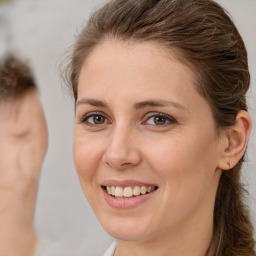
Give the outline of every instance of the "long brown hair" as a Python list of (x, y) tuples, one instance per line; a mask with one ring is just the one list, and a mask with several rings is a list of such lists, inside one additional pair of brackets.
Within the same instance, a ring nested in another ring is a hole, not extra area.
[[(233, 125), (239, 110), (247, 110), (245, 95), (250, 85), (250, 75), (248, 69), (247, 52), (243, 40), (227, 12), (219, 5), (211, 0), (112, 0), (97, 11), (91, 16), (88, 23), (78, 37), (73, 50), (70, 62), (65, 71), (66, 77), (71, 87), (76, 102), (77, 99), (77, 87), (81, 67), (86, 57), (93, 48), (110, 38), (137, 43), (148, 41), (158, 42), (176, 53), (178, 60), (189, 66), (194, 71), (198, 92), (205, 97), (211, 106), (213, 113), (217, 130)], [(222, 256), (255, 256), (253, 233), (253, 226), (249, 217), (249, 212), (245, 203), (246, 192), (240, 180), (243, 158), (237, 165), (228, 171), (224, 171), (220, 179), (215, 203), (214, 216), (214, 234), (207, 255)]]

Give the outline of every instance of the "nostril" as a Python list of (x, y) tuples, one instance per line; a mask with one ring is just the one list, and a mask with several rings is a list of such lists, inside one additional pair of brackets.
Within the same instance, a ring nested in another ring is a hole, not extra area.
[(127, 166), (131, 164), (129, 163), (125, 163), (121, 164), (121, 166)]
[(105, 162), (106, 165), (110, 167), (111, 167), (109, 163), (107, 162)]
[(104, 161), (107, 166), (111, 168), (116, 170), (120, 170), (124, 169), (129, 168), (129, 167), (135, 165), (131, 162), (125, 161), (123, 159), (119, 158), (113, 158), (109, 159), (105, 159), (105, 161)]
[(134, 145), (130, 145), (125, 141), (112, 141), (111, 143), (106, 149), (103, 156), (102, 157), (102, 161), (106, 163), (106, 165), (116, 170), (121, 169), (127, 168), (131, 166), (135, 166), (139, 164), (141, 162), (142, 158), (139, 151)]

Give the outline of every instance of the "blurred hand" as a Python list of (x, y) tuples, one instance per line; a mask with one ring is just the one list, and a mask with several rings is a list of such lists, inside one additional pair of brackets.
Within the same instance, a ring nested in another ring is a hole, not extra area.
[(33, 88), (18, 99), (0, 102), (0, 256), (30, 256), (33, 252), (36, 242), (36, 234), (33, 225), (34, 211), (40, 173), (43, 161), (46, 153), (48, 142), (47, 125), (37, 92)]

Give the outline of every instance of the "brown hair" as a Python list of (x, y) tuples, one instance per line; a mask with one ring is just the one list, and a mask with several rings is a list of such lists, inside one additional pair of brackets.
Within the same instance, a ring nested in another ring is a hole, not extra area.
[(36, 89), (36, 84), (34, 78), (30, 69), (28, 65), (23, 62), (13, 55), (9, 54), (4, 57), (2, 62), (0, 64), (0, 101), (5, 100), (15, 99), (21, 96), (30, 89)]
[[(73, 50), (70, 62), (65, 71), (66, 77), (71, 87), (76, 102), (77, 99), (77, 87), (81, 67), (86, 57), (93, 48), (110, 38), (137, 43), (148, 41), (154, 41), (172, 50), (178, 55), (178, 59), (188, 65), (194, 72), (196, 79), (196, 86), (200, 94), (206, 98), (211, 106), (217, 129), (221, 129), (233, 125), (239, 110), (247, 110), (245, 95), (249, 87), (250, 81), (250, 75), (248, 70), (247, 53), (243, 40), (228, 14), (220, 5), (211, 0), (112, 0), (92, 15), (87, 25), (82, 31), (78, 37)], [(244, 202), (246, 192), (240, 180), (243, 158), (235, 167), (228, 171), (223, 172), (220, 180), (216, 198), (214, 213), (214, 232), (212, 242), (206, 255), (222, 256), (226, 255), (233, 256), (255, 256), (253, 233), (253, 226), (249, 217), (249, 212)]]

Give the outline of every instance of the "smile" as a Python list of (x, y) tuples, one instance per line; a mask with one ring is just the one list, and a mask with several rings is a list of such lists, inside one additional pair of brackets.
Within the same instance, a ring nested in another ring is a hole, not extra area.
[(135, 186), (133, 187), (129, 186), (125, 187), (113, 186), (106, 186), (104, 187), (108, 194), (116, 198), (120, 198), (120, 199), (136, 197), (142, 195), (148, 194), (157, 189), (157, 187), (155, 186)]

